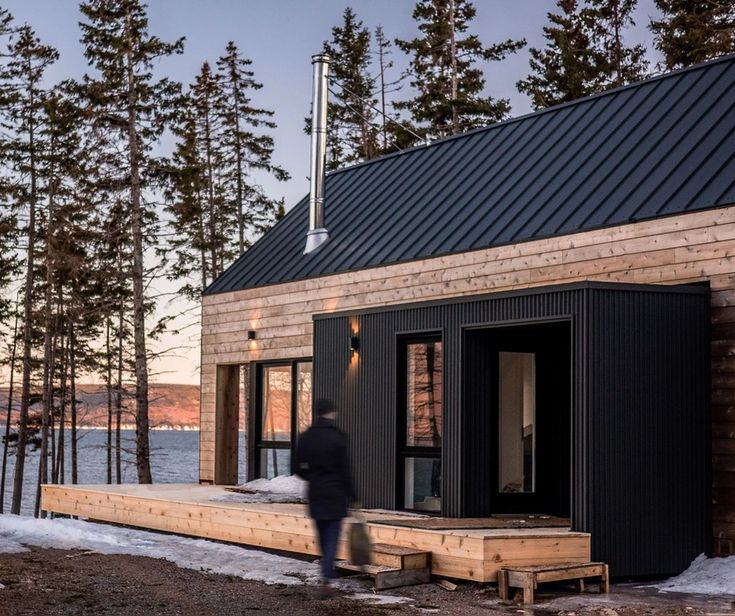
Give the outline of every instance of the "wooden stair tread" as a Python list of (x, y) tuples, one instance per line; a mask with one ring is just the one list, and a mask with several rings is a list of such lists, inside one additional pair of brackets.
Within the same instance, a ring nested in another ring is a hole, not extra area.
[(368, 565), (364, 566), (356, 565), (343, 560), (335, 562), (335, 567), (345, 570), (359, 572), (374, 576), (383, 573), (401, 571), (401, 569), (382, 565)]
[(420, 550), (418, 549), (381, 543), (372, 544), (372, 551), (386, 554), (402, 556), (409, 555), (424, 554), (429, 553), (425, 550)]
[(428, 583), (430, 580), (430, 571), (429, 567), (412, 569), (404, 569), (382, 565), (372, 565), (362, 566), (354, 565), (346, 561), (337, 561), (335, 565), (337, 569), (356, 572), (365, 573), (371, 576), (374, 582), (374, 589), (381, 590), (410, 585)]

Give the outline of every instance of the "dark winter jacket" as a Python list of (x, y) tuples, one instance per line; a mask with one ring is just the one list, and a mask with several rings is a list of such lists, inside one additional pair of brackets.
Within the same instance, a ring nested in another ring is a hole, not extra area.
[(338, 429), (333, 421), (323, 418), (318, 418), (313, 425), (299, 437), (292, 461), (292, 472), (308, 482), (308, 494), (309, 508), (312, 518), (319, 520), (336, 520), (346, 516), (348, 504), (354, 499), (354, 492), (347, 439), (346, 435)]

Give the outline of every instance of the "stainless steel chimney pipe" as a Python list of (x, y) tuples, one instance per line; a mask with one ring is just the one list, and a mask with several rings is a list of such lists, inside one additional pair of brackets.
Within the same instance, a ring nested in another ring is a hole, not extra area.
[(310, 165), (310, 224), (305, 246), (304, 254), (311, 253), (329, 239), (328, 231), (324, 226), (324, 192), (326, 157), (328, 72), (330, 59), (327, 54), (312, 55), (313, 75), (313, 86)]

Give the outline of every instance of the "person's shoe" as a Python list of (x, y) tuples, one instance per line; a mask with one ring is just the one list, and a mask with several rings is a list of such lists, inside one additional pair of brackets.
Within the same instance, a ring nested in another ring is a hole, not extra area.
[(330, 583), (326, 581), (321, 583), (318, 592), (318, 599), (327, 599), (336, 596), (336, 590), (329, 584)]

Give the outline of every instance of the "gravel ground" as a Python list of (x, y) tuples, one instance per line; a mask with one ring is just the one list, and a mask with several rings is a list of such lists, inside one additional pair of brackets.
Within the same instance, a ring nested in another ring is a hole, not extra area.
[(600, 616), (687, 616), (735, 614), (735, 604), (731, 598), (709, 598), (661, 594), (629, 585), (615, 585), (611, 594), (606, 596), (589, 593), (578, 595), (558, 588), (538, 593), (538, 605), (526, 610), (515, 604), (500, 605), (492, 585), (460, 584), (456, 591), (448, 592), (433, 584), (405, 588), (385, 594), (402, 598), (404, 602), (376, 606), (347, 598), (347, 592), (371, 593), (366, 581), (359, 579), (340, 583), (343, 590), (337, 597), (325, 600), (318, 599), (316, 588), (302, 585), (268, 585), (228, 576), (207, 574), (180, 568), (165, 560), (121, 555), (103, 555), (87, 552), (31, 548), (29, 552), (14, 554), (0, 554), (0, 615), (61, 615), (80, 614), (222, 616), (241, 614), (337, 615), (414, 614), (433, 613), (461, 616), (487, 615), (522, 616), (579, 616), (585, 614)]

